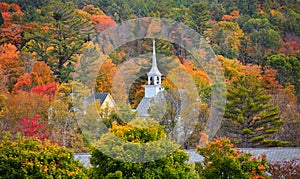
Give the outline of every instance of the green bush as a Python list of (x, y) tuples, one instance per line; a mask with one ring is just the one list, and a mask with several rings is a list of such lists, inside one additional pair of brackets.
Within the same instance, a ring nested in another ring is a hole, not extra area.
[(0, 174), (1, 178), (87, 178), (86, 169), (79, 162), (74, 160), (74, 153), (70, 150), (52, 143), (49, 141), (41, 141), (37, 139), (33, 138), (27, 138), (20, 136), (14, 141), (9, 140), (9, 136), (4, 136), (0, 144)]
[(188, 155), (183, 151), (178, 149), (179, 146), (170, 141), (166, 140), (166, 135), (163, 128), (155, 122), (148, 120), (134, 120), (124, 126), (119, 126), (113, 123), (112, 128), (109, 133), (103, 135), (100, 140), (95, 143), (92, 152), (91, 163), (93, 167), (92, 170), (92, 178), (179, 178), (177, 179), (186, 178), (195, 178), (195, 171), (192, 165), (188, 164)]

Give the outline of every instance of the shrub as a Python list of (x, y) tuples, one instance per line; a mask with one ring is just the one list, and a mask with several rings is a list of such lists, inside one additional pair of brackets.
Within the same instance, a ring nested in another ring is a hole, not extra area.
[(265, 178), (267, 177), (265, 173), (266, 169), (268, 169), (268, 166), (265, 155), (262, 155), (262, 159), (254, 157), (249, 153), (243, 153), (238, 151), (233, 148), (233, 146), (228, 138), (221, 138), (218, 140), (213, 141), (215, 142), (210, 142), (206, 147), (202, 148), (198, 148), (198, 153), (204, 157), (204, 163), (197, 163), (197, 169), (201, 177), (206, 178), (218, 178), (222, 179), (235, 178), (254, 178), (256, 179), (261, 178)]
[(187, 164), (188, 156), (184, 151), (178, 149), (179, 146), (165, 138), (166, 135), (163, 128), (155, 122), (150, 120), (134, 120), (123, 126), (119, 126), (114, 122), (109, 133), (103, 135), (100, 140), (95, 143), (92, 151), (91, 164), (93, 165), (92, 178), (195, 178), (195, 171), (191, 165)]
[(35, 138), (29, 138), (18, 136), (17, 140), (13, 141), (9, 140), (9, 136), (4, 136), (0, 144), (0, 176), (4, 178), (87, 178), (86, 169), (79, 162), (74, 160), (74, 155), (72, 151), (65, 148), (66, 147), (61, 147), (55, 144), (51, 144), (50, 141), (41, 141)]

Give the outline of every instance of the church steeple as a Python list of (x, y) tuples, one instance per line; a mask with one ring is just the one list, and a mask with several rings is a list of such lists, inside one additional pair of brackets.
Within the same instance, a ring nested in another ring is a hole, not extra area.
[(139, 114), (142, 119), (147, 119), (149, 116), (148, 111), (153, 102), (158, 101), (156, 100), (162, 99), (164, 89), (161, 85), (161, 79), (162, 75), (158, 69), (157, 65), (156, 56), (155, 46), (155, 42), (153, 39), (153, 49), (152, 66), (148, 74), (148, 83), (149, 84), (145, 85), (145, 95), (141, 102), (139, 104), (136, 110), (137, 110)]
[(155, 40), (153, 40), (153, 50), (152, 65), (151, 69), (148, 74), (148, 85), (160, 85), (161, 83), (161, 77), (162, 75), (158, 69), (157, 65), (156, 56), (155, 44)]
[(148, 72), (148, 76), (155, 76), (153, 75), (157, 76), (161, 76), (161, 74), (158, 69), (157, 65), (156, 56), (155, 41), (154, 39), (153, 42), (153, 54), (152, 63), (152, 67), (149, 73)]
[(151, 69), (148, 74), (148, 85), (146, 85), (145, 92), (145, 96), (146, 98), (150, 98), (156, 96), (159, 92), (164, 90), (161, 86), (161, 79), (162, 75), (159, 70), (157, 66), (156, 55), (155, 42), (153, 39), (153, 50), (152, 65)]

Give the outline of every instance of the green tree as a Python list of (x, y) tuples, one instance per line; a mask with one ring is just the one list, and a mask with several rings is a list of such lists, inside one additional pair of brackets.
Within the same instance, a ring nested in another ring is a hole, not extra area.
[(35, 52), (39, 60), (43, 61), (49, 65), (56, 76), (56, 81), (62, 82), (70, 80), (70, 73), (74, 71), (75, 56), (81, 52), (83, 48), (84, 43), (88, 40), (89, 36), (93, 31), (93, 27), (88, 19), (86, 19), (81, 15), (75, 11), (74, 7), (69, 3), (52, 3), (48, 6), (42, 9), (41, 15), (42, 17), (42, 22), (40, 25), (40, 29), (35, 31), (31, 33), (25, 33), (25, 38), (29, 40), (26, 45), (26, 46), (30, 52)]
[(251, 53), (252, 61), (253, 62), (260, 64), (265, 64), (264, 58), (265, 58), (272, 52), (279, 50), (280, 46), (281, 46), (279, 41), (280, 39), (280, 34), (277, 27), (270, 24), (269, 20), (265, 18), (261, 19), (262, 18), (250, 18), (243, 26), (243, 31), (250, 37), (253, 48)]
[(268, 164), (266, 160), (266, 156), (262, 154), (262, 159), (257, 158), (252, 156), (252, 154), (248, 153), (243, 153), (238, 151), (234, 149), (228, 138), (222, 138), (209, 143), (206, 147), (202, 148), (198, 148), (197, 152), (204, 157), (204, 163), (198, 163), (196, 169), (198, 169), (200, 176), (205, 179), (215, 178), (222, 179), (247, 178), (268, 178), (265, 172), (268, 168)]
[(204, 32), (208, 27), (207, 21), (210, 19), (210, 12), (209, 12), (207, 4), (203, 3), (200, 3), (194, 4), (189, 7), (186, 19), (184, 22), (188, 25), (193, 29), (197, 31), (198, 33), (203, 34)]
[(97, 61), (100, 57), (99, 53), (96, 47), (94, 46), (95, 47), (86, 48), (83, 53), (84, 54), (80, 56), (79, 61), (80, 66), (76, 68), (76, 75), (75, 79), (77, 79), (86, 86), (90, 86), (90, 87), (94, 85), (94, 76), (97, 75), (97, 69), (94, 67), (96, 66), (98, 67), (99, 65)]
[(251, 16), (252, 17), (256, 15), (257, 13), (257, 0), (250, 0), (246, 1), (244, 0), (240, 0), (237, 2), (237, 6), (239, 10), (241, 13), (242, 14), (247, 14)]
[(276, 77), (280, 84), (287, 85), (285, 84), (290, 83), (294, 85), (295, 87), (297, 97), (300, 99), (300, 69), (300, 60), (293, 56), (289, 57), (286, 57), (282, 54), (278, 54), (276, 55), (272, 55), (267, 58), (267, 65), (268, 65), (277, 70), (277, 77)]
[[(97, 7), (104, 11), (105, 13), (106, 14), (112, 17), (115, 21), (120, 22), (123, 20), (128, 19), (133, 16), (133, 8), (134, 4), (131, 4), (127, 1), (108, 0), (100, 0), (98, 1), (92, 1), (91, 4), (94, 4), (96, 8)], [(138, 3), (137, 1), (136, 3)]]
[(269, 103), (270, 97), (265, 91), (257, 80), (255, 76), (249, 76), (240, 76), (228, 86), (227, 90), (227, 101), (225, 113), (225, 118), (221, 129), (224, 134), (234, 140), (242, 147), (269, 146), (276, 146), (285, 144), (286, 143), (276, 140), (271, 140), (267, 138), (271, 136), (278, 131), (278, 129), (283, 123), (279, 115), (279, 109), (273, 105)]
[(293, 33), (299, 36), (300, 34), (300, 26), (299, 19), (300, 21), (300, 16), (299, 12), (297, 12), (291, 9), (285, 9), (286, 13), (285, 18), (282, 23), (284, 23), (281, 26), (284, 31), (291, 33)]
[(241, 39), (245, 36), (243, 32), (240, 28), (238, 24), (238, 23), (235, 22), (221, 21), (213, 28), (213, 33), (214, 37), (212, 39), (216, 41), (215, 43), (220, 47), (220, 52), (219, 54), (223, 55), (226, 57), (231, 58), (235, 58), (237, 57), (239, 48), (241, 43)]
[[(113, 176), (121, 178), (194, 178), (195, 176), (191, 165), (186, 163), (188, 159), (187, 155), (184, 151), (178, 150), (177, 145), (172, 142), (165, 140), (166, 135), (162, 126), (151, 120), (134, 120), (123, 126), (119, 126), (114, 123), (109, 133), (103, 135), (100, 140), (95, 143), (92, 153), (91, 163), (93, 166), (92, 178), (109, 178)], [(158, 160), (154, 160), (155, 157)]]
[(4, 136), (0, 144), (0, 172), (1, 178), (87, 178), (86, 172), (87, 172), (83, 165), (74, 159), (74, 153), (70, 150), (59, 146), (55, 144), (51, 144), (50, 141), (42, 141), (35, 139), (31, 138), (27, 138), (19, 136), (16, 141), (11, 141), (8, 136)]

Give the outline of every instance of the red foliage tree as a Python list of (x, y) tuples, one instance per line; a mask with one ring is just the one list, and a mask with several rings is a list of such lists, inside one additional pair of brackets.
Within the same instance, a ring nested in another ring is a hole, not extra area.
[(38, 86), (31, 89), (31, 92), (39, 94), (42, 94), (48, 96), (50, 100), (54, 98), (57, 90), (57, 88), (59, 84), (56, 82), (52, 82), (50, 83), (46, 84), (48, 85)]
[(35, 117), (31, 118), (24, 118), (20, 121), (19, 125), (21, 126), (19, 128), (23, 135), (29, 137), (36, 137), (41, 140), (50, 138), (49, 137), (49, 134), (46, 133), (47, 128), (46, 124), (43, 124), (39, 122), (38, 121), (39, 116), (37, 114)]
[(10, 43), (18, 47), (19, 46), (20, 46), (22, 40), (22, 36), (21, 34), (23, 31), (21, 25), (17, 24), (13, 24), (11, 23), (5, 22), (2, 28), (1, 29), (0, 38), (1, 36), (0, 43), (2, 44), (6, 43)]
[(300, 48), (300, 44), (295, 41), (290, 41), (292, 42), (282, 42), (283, 47), (279, 50), (279, 52), (284, 54), (287, 55), (295, 55), (296, 53)]

